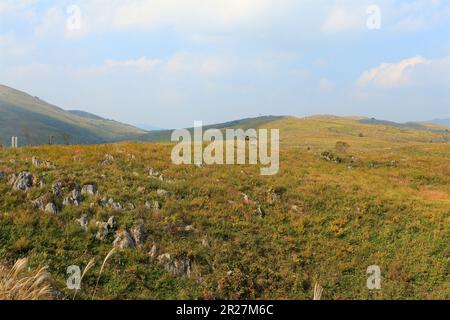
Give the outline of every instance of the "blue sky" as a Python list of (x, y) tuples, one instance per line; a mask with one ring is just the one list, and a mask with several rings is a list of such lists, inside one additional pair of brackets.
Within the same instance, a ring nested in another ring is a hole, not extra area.
[[(162, 128), (192, 126), (194, 120), (212, 123), (260, 115), (296, 115), (329, 114), (366, 116), (399, 121), (420, 120), (450, 117), (450, 2), (443, 0), (349, 0), (345, 1), (295, 0), (75, 0), (68, 1), (36, 0), (0, 0), (0, 82), (30, 93), (66, 109), (80, 109), (132, 124), (147, 124)], [(379, 28), (368, 28), (368, 19), (370, 27), (379, 21)]]

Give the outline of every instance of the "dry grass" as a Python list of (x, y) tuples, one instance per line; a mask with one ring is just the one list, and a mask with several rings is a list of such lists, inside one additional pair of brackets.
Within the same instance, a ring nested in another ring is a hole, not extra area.
[(102, 275), (104, 268), (108, 260), (113, 256), (116, 251), (116, 250), (114, 247), (107, 255), (104, 260), (99, 273), (95, 288), (92, 298), (93, 301), (95, 297), (95, 295), (97, 290), (101, 275)]
[(314, 291), (314, 295), (313, 300), (321, 300), (322, 295), (323, 291), (323, 288), (317, 283), (315, 283)]
[[(95, 258), (92, 258), (88, 263), (85, 268), (83, 272), (81, 277), (80, 281), (81, 283), (83, 279), (86, 274), (95, 264)], [(78, 292), (78, 289), (76, 289), (73, 298), (74, 301)]]
[(48, 284), (49, 276), (47, 271), (47, 267), (43, 267), (36, 272), (30, 273), (28, 270), (28, 259), (24, 258), (17, 261), (11, 269), (5, 267), (0, 265), (0, 300), (43, 300), (52, 299), (52, 291), (50, 285)]

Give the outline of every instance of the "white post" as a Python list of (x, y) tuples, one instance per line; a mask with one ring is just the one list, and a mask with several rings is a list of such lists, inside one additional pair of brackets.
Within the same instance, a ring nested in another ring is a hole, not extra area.
[(16, 136), (12, 136), (11, 139), (11, 148), (18, 148), (18, 137)]

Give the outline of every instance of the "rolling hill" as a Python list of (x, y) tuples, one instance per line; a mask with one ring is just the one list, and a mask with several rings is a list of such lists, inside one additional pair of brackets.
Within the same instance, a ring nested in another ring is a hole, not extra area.
[(19, 145), (36, 145), (47, 144), (51, 139), (54, 144), (68, 143), (69, 144), (91, 144), (104, 143), (128, 139), (130, 137), (143, 134), (145, 131), (131, 126), (114, 121), (105, 119), (85, 113), (75, 112), (69, 112), (48, 103), (38, 98), (6, 86), (0, 85), (0, 144), (6, 145), (10, 145), (10, 137), (14, 135), (19, 137)]
[(446, 119), (436, 119), (431, 121), (431, 122), (436, 124), (450, 126), (450, 118)]
[[(172, 130), (163, 130), (147, 131), (84, 111), (76, 110), (67, 111), (20, 91), (0, 85), (0, 144), (9, 146), (11, 136), (19, 136), (19, 145), (39, 145), (48, 144), (51, 140), (53, 144), (95, 144), (126, 141), (155, 142), (170, 142)], [(446, 142), (450, 140), (449, 134), (450, 126), (431, 122), (418, 122), (398, 123), (390, 121), (358, 117), (341, 117), (326, 115), (301, 118), (286, 116), (266, 116), (236, 120), (217, 124), (204, 126), (204, 130), (212, 128), (223, 130), (230, 128), (234, 129), (241, 128), (245, 130), (251, 128), (276, 128), (281, 130), (281, 146), (301, 147), (306, 146), (311, 148), (315, 146), (332, 145), (337, 137), (345, 138), (350, 144), (361, 146), (368, 145), (372, 148), (378, 145), (386, 146), (386, 142), (393, 146), (404, 143), (415, 143)]]

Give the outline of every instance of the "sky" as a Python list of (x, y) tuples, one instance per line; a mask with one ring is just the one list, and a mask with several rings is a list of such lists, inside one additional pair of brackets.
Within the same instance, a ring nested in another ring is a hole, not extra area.
[(66, 109), (82, 110), (127, 123), (163, 128), (191, 127), (196, 120), (207, 124), (263, 115), (284, 115), (305, 116), (319, 114), (331, 114), (345, 116), (364, 116), (403, 122), (450, 117), (450, 1), (438, 0), (151, 0), (0, 0), (0, 83), (24, 91)]

